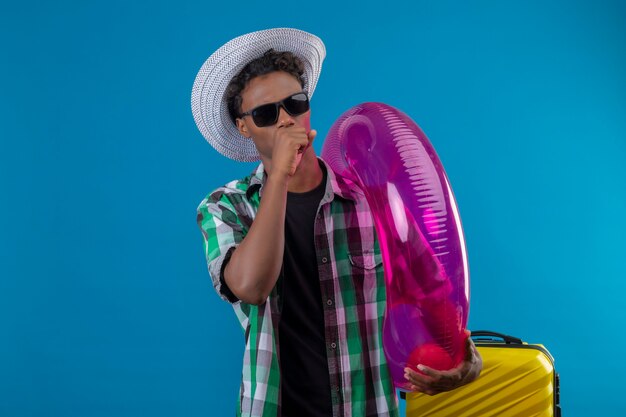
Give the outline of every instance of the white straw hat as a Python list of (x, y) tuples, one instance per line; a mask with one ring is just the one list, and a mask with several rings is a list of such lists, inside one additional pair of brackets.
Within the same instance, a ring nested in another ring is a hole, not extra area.
[(325, 47), (321, 39), (309, 33), (300, 30), (288, 28), (276, 28), (254, 32), (240, 36), (230, 41), (218, 49), (205, 61), (197, 75), (192, 89), (191, 102), (193, 116), (200, 131), (207, 141), (220, 153), (234, 160), (249, 162), (259, 160), (259, 155), (253, 141), (241, 135), (230, 117), (225, 96), (226, 89), (233, 77), (239, 73), (247, 63), (262, 56), (267, 50), (272, 49), (280, 52), (289, 51), (301, 59), (304, 66), (304, 90), (312, 98), (321, 70), (322, 63), (325, 57)]

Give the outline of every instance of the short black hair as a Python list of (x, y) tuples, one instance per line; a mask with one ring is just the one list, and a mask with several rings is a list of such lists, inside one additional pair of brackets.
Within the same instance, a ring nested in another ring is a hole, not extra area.
[(248, 63), (230, 82), (226, 89), (225, 94), (229, 113), (233, 123), (241, 114), (241, 106), (242, 102), (241, 93), (248, 83), (255, 77), (277, 71), (283, 71), (293, 75), (304, 89), (304, 66), (300, 58), (288, 51), (280, 52), (270, 49), (263, 54), (264, 55)]

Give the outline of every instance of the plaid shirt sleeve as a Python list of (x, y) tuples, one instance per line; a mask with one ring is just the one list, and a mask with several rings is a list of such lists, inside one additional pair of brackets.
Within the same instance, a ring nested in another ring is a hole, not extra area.
[(249, 229), (244, 225), (245, 217), (237, 213), (237, 209), (244, 205), (244, 200), (241, 192), (235, 188), (231, 188), (227, 185), (218, 189), (205, 198), (200, 204), (197, 210), (197, 222), (202, 232), (205, 256), (207, 260), (208, 268), (214, 288), (222, 299), (231, 303), (239, 301), (225, 284), (223, 278), (223, 269), (235, 249), (241, 242)]
[(271, 294), (267, 302), (259, 306), (238, 302), (228, 296), (228, 291), (221, 278), (223, 267), (234, 250), (244, 239), (252, 224), (260, 203), (258, 189), (263, 173), (261, 164), (255, 175), (228, 184), (216, 190), (200, 203), (197, 212), (197, 221), (202, 232), (205, 252), (209, 271), (214, 287), (222, 299), (231, 302), (245, 336), (245, 345), (243, 361), (242, 378), (236, 412), (236, 416), (257, 417), (275, 417), (280, 414), (279, 407), (280, 371), (278, 363), (278, 352), (275, 334), (277, 303)]

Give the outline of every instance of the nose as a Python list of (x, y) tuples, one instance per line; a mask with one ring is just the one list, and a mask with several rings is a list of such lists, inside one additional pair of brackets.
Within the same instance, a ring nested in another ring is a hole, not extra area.
[(295, 124), (295, 121), (293, 117), (287, 113), (283, 106), (280, 106), (279, 108), (278, 123), (278, 127), (286, 127), (291, 126)]

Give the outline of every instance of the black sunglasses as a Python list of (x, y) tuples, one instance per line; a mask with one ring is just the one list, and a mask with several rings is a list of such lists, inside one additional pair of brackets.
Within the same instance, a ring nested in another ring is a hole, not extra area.
[(259, 106), (246, 113), (241, 114), (241, 118), (250, 115), (255, 123), (258, 127), (265, 127), (273, 125), (277, 122), (280, 108), (281, 106), (290, 116), (297, 116), (302, 114), (309, 110), (309, 100), (307, 94), (304, 92), (299, 92), (288, 97), (278, 102), (265, 104)]

